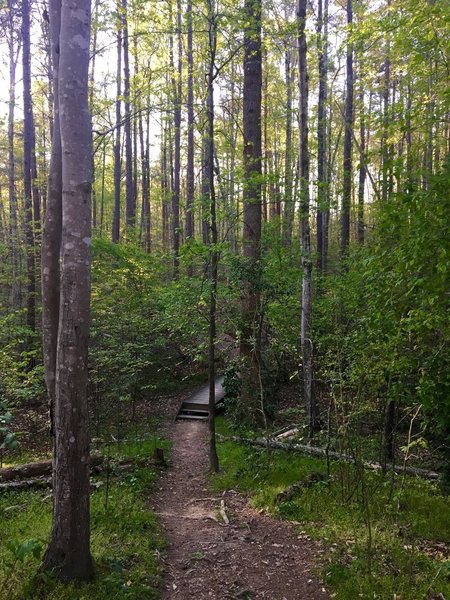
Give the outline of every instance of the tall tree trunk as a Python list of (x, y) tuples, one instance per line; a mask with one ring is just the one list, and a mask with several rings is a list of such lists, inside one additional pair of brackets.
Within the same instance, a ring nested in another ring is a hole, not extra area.
[(303, 369), (303, 386), (304, 400), (308, 416), (310, 437), (314, 434), (317, 422), (316, 406), (313, 394), (313, 358), (312, 327), (312, 263), (310, 233), (310, 207), (309, 190), (310, 162), (308, 140), (308, 79), (306, 29), (306, 12), (307, 0), (298, 0), (298, 11), (299, 41), (298, 45), (299, 61), (299, 89), (300, 99), (299, 110), (300, 140), (299, 156), (300, 160), (300, 209), (302, 269), (303, 274), (302, 279), (301, 337), (301, 342)]
[(61, 0), (49, 0), (50, 36), (51, 59), (53, 70), (53, 128), (48, 183), (48, 190), (42, 240), (41, 259), (42, 326), (43, 334), (43, 355), (47, 392), (48, 396), (52, 438), (55, 434), (55, 396), (58, 330), (60, 305), (60, 263), (62, 220), (62, 155), (59, 111), (59, 67), (60, 47), (59, 43), (61, 14)]
[(411, 122), (412, 100), (412, 96), (411, 83), (412, 82), (408, 81), (407, 90), (407, 101), (405, 118), (406, 152), (406, 163), (407, 177), (408, 191), (411, 192), (413, 188), (413, 167), (412, 144), (412, 131)]
[(217, 304), (217, 286), (219, 254), (217, 249), (218, 237), (216, 209), (216, 200), (214, 178), (214, 94), (215, 62), (217, 39), (214, 0), (207, 0), (208, 12), (208, 27), (209, 49), (207, 108), (208, 132), (207, 137), (208, 151), (207, 174), (209, 186), (210, 214), (210, 230), (211, 231), (209, 257), (210, 294), (209, 313), (209, 444), (209, 460), (211, 472), (219, 472), (219, 463), (216, 446), (215, 423), (216, 404), (215, 399), (215, 377), (216, 316)]
[(15, 129), (15, 108), (16, 86), (16, 75), (17, 57), (15, 53), (14, 37), (15, 33), (14, 28), (14, 13), (12, 4), (12, 0), (8, 1), (8, 38), (9, 60), (9, 91), (8, 114), (8, 187), (9, 209), (9, 233), (11, 250), (12, 270), (11, 307), (15, 310), (20, 308), (19, 264), (18, 215), (17, 199), (15, 185), (15, 155), (14, 151)]
[(325, 5), (323, 10), (323, 0), (319, 0), (318, 5), (317, 32), (318, 58), (319, 81), (317, 134), (318, 150), (317, 167), (318, 171), (317, 186), (317, 218), (316, 222), (317, 236), (317, 266), (319, 270), (325, 271), (325, 264), (324, 257), (325, 253), (324, 244), (326, 238), (324, 234), (324, 224), (328, 196), (327, 192), (326, 157), (327, 153), (326, 146), (326, 113), (327, 92), (328, 48), (327, 24), (328, 20), (328, 0), (325, 0)]
[(99, 226), (100, 233), (100, 237), (104, 236), (103, 235), (104, 221), (105, 195), (105, 187), (106, 165), (106, 151), (107, 143), (106, 136), (103, 142), (102, 157), (102, 166), (101, 189), (101, 193), (100, 216), (100, 228)]
[(61, 249), (61, 267), (58, 336), (56, 358), (55, 411), (55, 439), (53, 457), (53, 521), (49, 544), (43, 560), (44, 567), (53, 570), (62, 581), (83, 581), (91, 579), (94, 573), (90, 551), (89, 448), (87, 400), (87, 356), (89, 327), (91, 240), (91, 123), (88, 105), (88, 76), (90, 37), (90, 0), (77, 0), (77, 11), (69, 0), (51, 0), (50, 12), (52, 36), (52, 44), (60, 54), (58, 71), (58, 113), (60, 138), (58, 142), (55, 122), (54, 142), (62, 157), (62, 205), (63, 209), (61, 245), (52, 258), (52, 263), (58, 262)]
[(34, 333), (36, 327), (36, 286), (34, 234), (33, 201), (32, 181), (33, 155), (34, 122), (33, 117), (31, 91), (31, 75), (30, 58), (31, 54), (30, 43), (30, 9), (28, 0), (22, 0), (22, 42), (23, 46), (22, 53), (23, 93), (24, 124), (23, 139), (23, 169), (24, 191), (25, 225), (26, 256), (27, 272), (27, 315), (26, 320), (28, 328)]
[(174, 107), (173, 112), (174, 130), (174, 183), (172, 193), (172, 234), (174, 261), (174, 277), (178, 277), (179, 265), (180, 227), (180, 182), (181, 160), (181, 119), (182, 63), (181, 22), (181, 1), (177, 0), (177, 27), (176, 25), (178, 45), (177, 70), (175, 74), (175, 68), (173, 46), (173, 35), (170, 36), (170, 58), (172, 74), (172, 91)]
[(241, 386), (240, 409), (244, 419), (250, 422), (264, 422), (264, 416), (259, 368), (260, 338), (260, 294), (259, 290), (261, 243), (261, 103), (262, 81), (261, 24), (261, 0), (245, 0), (244, 51), (243, 125), (243, 141), (244, 145), (243, 162), (244, 171), (243, 194), (244, 211), (243, 236), (243, 256), (246, 263), (246, 274), (242, 282), (241, 313), (242, 320), (240, 345), (241, 367)]
[(193, 70), (194, 65), (193, 56), (193, 39), (192, 16), (192, 0), (188, 0), (187, 5), (187, 22), (188, 26), (187, 43), (187, 59), (188, 67), (187, 90), (187, 162), (186, 185), (186, 240), (194, 237), (194, 203), (195, 185), (194, 162), (194, 103)]
[[(285, 72), (286, 94), (286, 123), (285, 162), (284, 187), (284, 215), (282, 227), (282, 241), (285, 246), (290, 246), (292, 238), (292, 231), (295, 209), (295, 203), (293, 200), (293, 182), (292, 159), (292, 88), (293, 84), (292, 69), (292, 51), (289, 45), (292, 41), (288, 39), (285, 51)], [(287, 21), (288, 15), (288, 10), (286, 7), (285, 17)]]
[(384, 64), (384, 77), (382, 97), (383, 109), (383, 131), (381, 143), (382, 145), (382, 199), (385, 204), (388, 197), (389, 185), (390, 151), (389, 150), (388, 138), (389, 118), (389, 107), (391, 78), (391, 64), (389, 54), (389, 48), (387, 48)]
[[(134, 34), (133, 43), (134, 69), (133, 76), (133, 103), (134, 111), (138, 113), (138, 118), (135, 113), (133, 121), (132, 144), (133, 148), (132, 152), (133, 156), (132, 167), (132, 185), (133, 203), (135, 215), (135, 224), (137, 216), (139, 178), (138, 177), (138, 122), (140, 117), (142, 120), (142, 108), (140, 98), (142, 94), (138, 94), (137, 85), (139, 70), (138, 50), (137, 41), (137, 36)], [(139, 222), (143, 223), (143, 213)], [(141, 164), (141, 173), (142, 175), (143, 164)]]
[[(268, 157), (269, 153), (269, 140), (268, 131), (269, 109), (269, 76), (266, 70), (263, 80), (262, 96), (263, 94), (263, 134), (262, 157), (262, 173), (263, 177), (262, 190), (262, 218), (265, 224), (268, 222), (268, 197), (269, 165), (269, 161)], [(268, 50), (265, 46), (262, 60), (267, 62)]]
[[(122, 117), (121, 112), (122, 76), (122, 21), (118, 18), (117, 47), (116, 98), (115, 105), (116, 129), (114, 147), (114, 206), (112, 232), (112, 242), (115, 243), (119, 242), (120, 234), (121, 198), (121, 124)], [(121, 9), (120, 4), (120, 0), (118, 0), (118, 8), (119, 14)]]
[[(100, 0), (94, 0), (94, 7), (92, 31), (93, 32), (92, 41), (92, 57), (90, 62), (89, 91), (89, 107), (91, 112), (93, 111), (93, 107), (95, 94), (95, 70), (97, 49), (98, 17), (99, 4)], [(97, 226), (97, 205), (95, 181), (95, 157), (93, 152), (92, 157), (92, 171), (93, 175), (92, 192), (92, 223), (94, 230)]]
[(131, 123), (130, 73), (129, 60), (129, 40), (128, 17), (128, 4), (127, 0), (122, 0), (122, 13), (121, 13), (123, 32), (123, 51), (124, 73), (124, 113), (125, 149), (125, 192), (126, 214), (126, 225), (127, 229), (134, 227), (135, 225), (136, 210), (133, 187), (133, 159), (132, 146)]
[(168, 199), (170, 187), (169, 184), (169, 175), (168, 171), (169, 167), (167, 157), (167, 127), (162, 125), (163, 129), (162, 136), (162, 155), (161, 176), (162, 210), (162, 233), (163, 249), (166, 250), (169, 248), (170, 239), (169, 232), (169, 220)]
[(341, 244), (340, 255), (342, 261), (347, 256), (349, 248), (350, 236), (350, 216), (352, 189), (352, 145), (353, 123), (353, 49), (350, 37), (353, 20), (353, 15), (352, 0), (347, 0), (346, 10), (347, 14), (347, 24), (348, 30), (346, 66), (346, 89), (345, 112), (344, 154), (343, 161), (343, 189), (341, 215)]
[(148, 146), (149, 142), (148, 137), (149, 122), (150, 116), (148, 111), (147, 116), (147, 136), (144, 140), (143, 124), (142, 111), (140, 111), (138, 120), (139, 128), (140, 145), (142, 177), (142, 213), (143, 235), (143, 246), (146, 252), (150, 252), (151, 247), (150, 224), (150, 185), (149, 176), (148, 153)]
[[(202, 240), (205, 245), (207, 245), (209, 241), (209, 228), (210, 192), (210, 188), (208, 176), (208, 168), (209, 162), (213, 160), (209, 155), (210, 148), (209, 147), (207, 132), (203, 133), (202, 144), (202, 172), (201, 174), (202, 178), (201, 182), (202, 200), (201, 206), (202, 236)], [(206, 127), (208, 127), (207, 123)]]
[(366, 134), (365, 108), (364, 103), (364, 94), (363, 83), (360, 76), (360, 136), (359, 161), (358, 203), (357, 226), (357, 239), (359, 244), (363, 244), (365, 235), (364, 215), (365, 193), (365, 187), (367, 172)]
[[(234, 117), (231, 120), (231, 131), (230, 133), (232, 142), (230, 152), (231, 153), (230, 160), (229, 188), (231, 212), (230, 219), (231, 223), (230, 224), (232, 247), (234, 254), (238, 255), (238, 226), (239, 204), (239, 195), (236, 191), (235, 178), (236, 156), (236, 152), (238, 129)], [(231, 67), (230, 97), (231, 105), (231, 114), (234, 115), (235, 111), (236, 100), (235, 96), (236, 90), (235, 76), (236, 70), (236, 65), (233, 59)]]

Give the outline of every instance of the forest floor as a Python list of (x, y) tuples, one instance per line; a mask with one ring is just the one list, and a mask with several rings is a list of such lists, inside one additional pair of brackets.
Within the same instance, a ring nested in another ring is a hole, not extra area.
[[(318, 600), (330, 597), (317, 575), (322, 552), (319, 544), (298, 535), (292, 525), (262, 514), (251, 508), (245, 496), (231, 489), (221, 494), (211, 492), (208, 483), (207, 423), (195, 421), (177, 421), (171, 426), (170, 436), (172, 443), (171, 465), (160, 481), (160, 489), (152, 499), (152, 505), (158, 516), (169, 546), (165, 561), (165, 575), (162, 599), (271, 600)], [(221, 503), (224, 508), (230, 524), (225, 524), (220, 514)]]

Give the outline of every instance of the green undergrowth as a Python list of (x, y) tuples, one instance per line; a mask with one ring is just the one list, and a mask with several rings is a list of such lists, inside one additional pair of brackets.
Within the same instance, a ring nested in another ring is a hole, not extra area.
[[(253, 505), (279, 518), (294, 521), (303, 534), (323, 542), (328, 551), (323, 568), (323, 576), (334, 597), (339, 600), (352, 600), (356, 598), (381, 599), (423, 600), (438, 597), (450, 598), (450, 563), (445, 561), (445, 544), (450, 542), (450, 502), (441, 493), (437, 484), (415, 478), (379, 474), (366, 470), (357, 472), (353, 466), (334, 462), (331, 467), (331, 482), (320, 479), (327, 474), (324, 460), (290, 452), (268, 451), (228, 442), (218, 444), (222, 472), (211, 481), (216, 490), (235, 488), (249, 494)], [(303, 480), (304, 484), (290, 501), (277, 501), (277, 495), (289, 486)], [(219, 433), (228, 433), (228, 427), (224, 419), (218, 419)]]
[[(77, 587), (60, 585), (50, 574), (36, 574), (49, 534), (51, 522), (51, 498), (48, 491), (22, 492), (11, 492), (0, 495), (0, 598), (11, 600), (43, 599), (48, 600), (149, 600), (158, 598), (161, 573), (160, 551), (165, 547), (155, 516), (148, 508), (147, 497), (157, 477), (156, 471), (141, 463), (152, 455), (156, 444), (167, 449), (167, 444), (156, 439), (126, 442), (111, 447), (110, 455), (113, 472), (107, 483), (105, 474), (92, 479), (96, 487), (91, 496), (91, 547), (96, 566), (96, 578), (94, 582)], [(131, 472), (114, 473), (114, 461), (120, 458), (135, 458), (137, 466)]]

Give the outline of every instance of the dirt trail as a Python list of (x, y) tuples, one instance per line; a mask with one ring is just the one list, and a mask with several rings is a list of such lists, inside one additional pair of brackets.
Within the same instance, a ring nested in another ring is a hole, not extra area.
[[(166, 571), (162, 595), (163, 599), (228, 600), (326, 600), (329, 596), (322, 584), (314, 575), (314, 557), (318, 555), (318, 546), (296, 534), (291, 525), (260, 514), (251, 508), (243, 496), (231, 490), (222, 495), (211, 493), (207, 485), (207, 473), (206, 422), (182, 421), (174, 424), (171, 434), (173, 443), (171, 466), (160, 481), (160, 489), (153, 502), (170, 547), (165, 562)], [(219, 511), (222, 498), (231, 524), (225, 525), (220, 522)]]

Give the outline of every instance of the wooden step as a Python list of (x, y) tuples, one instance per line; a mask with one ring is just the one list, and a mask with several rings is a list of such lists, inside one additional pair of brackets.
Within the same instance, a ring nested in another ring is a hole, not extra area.
[(208, 415), (204, 416), (200, 415), (187, 414), (179, 413), (177, 417), (177, 420), (196, 420), (207, 421), (208, 417)]
[(191, 411), (197, 411), (197, 410), (209, 412), (209, 407), (208, 403), (200, 403), (202, 404), (186, 401), (182, 403), (180, 411), (181, 410), (182, 411), (186, 410)]
[[(191, 419), (202, 420), (207, 420), (209, 413), (209, 385), (205, 384), (199, 388), (188, 398), (181, 405), (177, 418), (185, 420)], [(222, 385), (224, 378), (222, 377), (217, 377), (215, 384), (215, 389), (216, 403), (224, 398), (225, 392)]]

